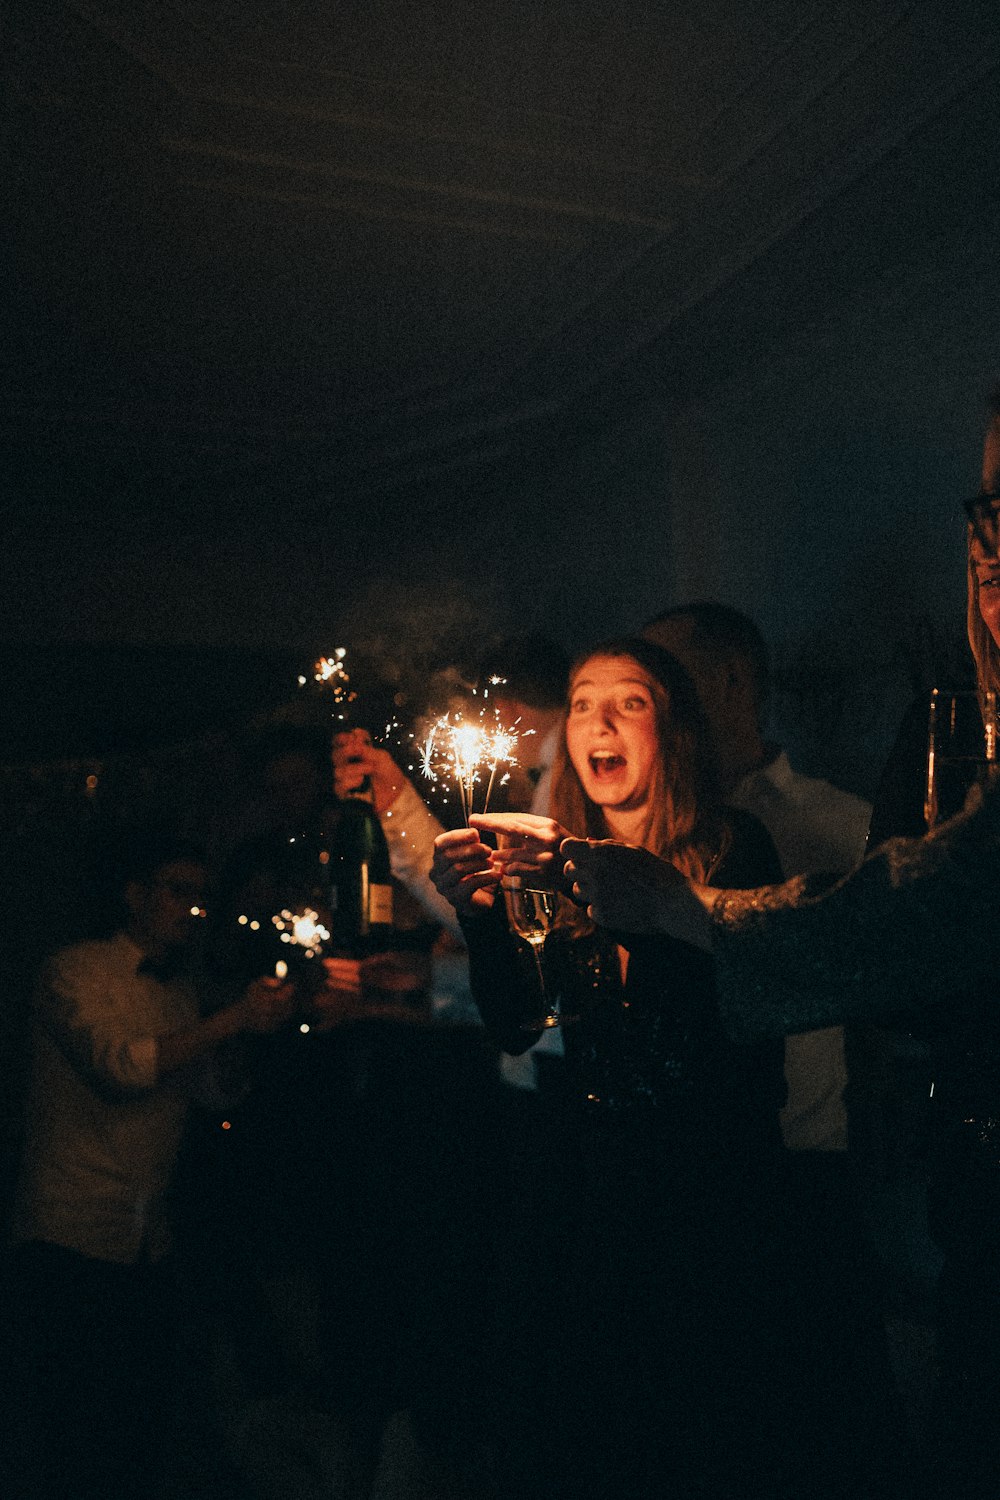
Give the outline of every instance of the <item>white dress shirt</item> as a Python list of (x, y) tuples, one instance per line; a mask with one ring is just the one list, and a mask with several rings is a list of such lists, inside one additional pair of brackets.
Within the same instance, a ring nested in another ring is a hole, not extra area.
[(36, 998), (24, 1162), (15, 1212), (15, 1237), (53, 1242), (95, 1258), (130, 1265), (144, 1253), (157, 1260), (170, 1248), (170, 1233), (166, 1199), (188, 1108), (180, 1077), (157, 1081), (158, 1037), (194, 1024), (199, 1014), (194, 992), (186, 983), (141, 972), (143, 954), (123, 932), (107, 941), (82, 943), (59, 952), (44, 966)]
[[(794, 772), (784, 751), (743, 779), (730, 799), (732, 805), (752, 813), (764, 824), (775, 845), (786, 877), (825, 873), (844, 874), (863, 860), (872, 809), (869, 803), (822, 780)], [(780, 1118), (785, 1145), (794, 1150), (846, 1150), (848, 1118), (843, 1096), (847, 1080), (842, 1026), (788, 1036), (785, 1042), (785, 1074), (789, 1097)]]

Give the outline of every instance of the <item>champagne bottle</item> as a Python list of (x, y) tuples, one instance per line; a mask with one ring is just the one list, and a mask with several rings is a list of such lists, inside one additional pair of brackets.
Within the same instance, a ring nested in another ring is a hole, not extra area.
[(390, 945), (393, 928), (393, 895), (388, 845), (368, 790), (363, 789), (340, 802), (337, 824), (330, 842), (328, 866), (332, 900), (333, 948), (358, 958), (386, 950)]

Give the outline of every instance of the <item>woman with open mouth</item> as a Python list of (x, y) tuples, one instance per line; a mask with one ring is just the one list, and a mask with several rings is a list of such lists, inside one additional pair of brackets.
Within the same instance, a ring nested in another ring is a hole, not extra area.
[[(552, 817), (511, 814), (472, 816), (471, 827), (438, 836), (432, 877), (459, 913), (469, 946), (473, 994), (499, 1047), (517, 1053), (532, 1045), (549, 1001), (558, 995), (565, 1054), (560, 1104), (542, 1140), (556, 1160), (559, 1194), (525, 1223), (524, 1194), (517, 1250), (507, 1250), (513, 1289), (505, 1322), (521, 1361), (497, 1357), (493, 1372), (507, 1461), (503, 1493), (557, 1497), (767, 1496), (783, 1493), (781, 1466), (795, 1401), (789, 1389), (782, 1164), (778, 1114), (784, 1095), (781, 1045), (738, 1047), (728, 1041), (714, 1013), (707, 956), (671, 939), (626, 938), (598, 927), (561, 892), (559, 845), (567, 833), (639, 844), (701, 882), (746, 888), (780, 877), (777, 855), (760, 823), (720, 805), (695, 689), (675, 659), (645, 640), (628, 638), (599, 647), (575, 665), (553, 778)], [(541, 950), (544, 996), (530, 950), (507, 925), (502, 886), (558, 894), (558, 910)]]

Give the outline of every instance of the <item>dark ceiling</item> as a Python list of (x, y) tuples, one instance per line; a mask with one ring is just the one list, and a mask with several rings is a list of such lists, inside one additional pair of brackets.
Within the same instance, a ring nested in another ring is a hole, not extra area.
[(337, 522), (350, 502), (375, 498), (404, 516), (414, 488), (470, 482), (499, 466), (543, 463), (560, 441), (636, 390), (688, 391), (732, 359), (755, 360), (783, 321), (804, 321), (906, 259), (908, 243), (937, 233), (997, 191), (995, 128), (984, 123), (1000, 54), (996, 1), (796, 0), (518, 0), (265, 3), (247, 0), (14, 0), (6, 25), (9, 274), (3, 334), (6, 463), (14, 509), (56, 503), (93, 515), (124, 506), (141, 515), (281, 512)]

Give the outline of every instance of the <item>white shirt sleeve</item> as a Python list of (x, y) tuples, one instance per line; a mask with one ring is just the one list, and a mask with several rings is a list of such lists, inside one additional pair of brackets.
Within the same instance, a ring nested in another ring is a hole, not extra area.
[(68, 1060), (87, 1081), (126, 1093), (144, 1092), (157, 1084), (158, 1043), (154, 1035), (138, 1033), (138, 1028), (130, 1028), (120, 1006), (115, 1004), (113, 975), (106, 972), (78, 947), (56, 955), (45, 967), (37, 997), (38, 1023)]
[(455, 910), (433, 885), (429, 874), (434, 852), (434, 839), (444, 829), (409, 781), (404, 781), (403, 788), (393, 803), (380, 819), (389, 849), (392, 874), (410, 893), (431, 917), (464, 943)]

